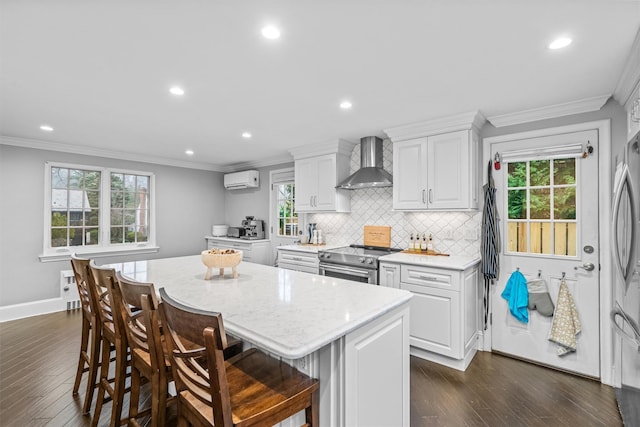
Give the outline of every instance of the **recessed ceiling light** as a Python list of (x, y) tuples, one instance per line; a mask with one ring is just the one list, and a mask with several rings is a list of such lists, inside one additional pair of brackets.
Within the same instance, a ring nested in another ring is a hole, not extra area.
[(343, 109), (348, 109), (352, 108), (352, 103), (349, 101), (342, 101), (340, 104), (340, 108)]
[(48, 125), (44, 125), (40, 126), (40, 129), (44, 131), (50, 132), (54, 131), (54, 128)]
[(194, 151), (190, 149), (187, 149), (185, 152), (185, 154), (190, 155), (190, 156), (194, 154)]
[(252, 136), (252, 134), (248, 132), (243, 132), (241, 136), (246, 139), (250, 139)]
[(273, 26), (267, 26), (263, 28), (262, 28), (261, 32), (264, 37), (268, 39), (278, 39), (280, 36), (280, 30)]
[(548, 48), (554, 50), (563, 48), (568, 46), (572, 43), (572, 39), (567, 37), (561, 37), (556, 39), (548, 45)]
[(181, 96), (179, 95), (184, 95), (185, 92), (184, 91), (182, 88), (175, 86), (171, 88), (169, 90), (171, 94)]

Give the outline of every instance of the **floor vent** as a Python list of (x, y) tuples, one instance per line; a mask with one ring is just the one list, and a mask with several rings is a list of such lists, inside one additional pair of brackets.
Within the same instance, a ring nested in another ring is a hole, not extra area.
[(67, 311), (73, 310), (80, 309), (81, 305), (80, 300), (75, 281), (73, 270), (62, 270), (60, 273), (60, 295), (62, 299), (66, 302), (66, 307)]

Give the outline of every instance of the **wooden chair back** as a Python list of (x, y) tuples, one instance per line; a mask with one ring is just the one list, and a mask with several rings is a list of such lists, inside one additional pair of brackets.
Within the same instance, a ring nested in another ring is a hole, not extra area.
[(83, 313), (83, 315), (89, 318), (92, 316), (90, 294), (88, 280), (90, 259), (77, 257), (76, 254), (72, 254), (71, 259), (71, 263), (78, 292)]
[[(116, 277), (122, 300), (121, 312), (129, 346), (132, 352), (139, 351), (149, 354), (151, 366), (154, 370), (164, 369), (165, 365), (162, 344), (160, 324), (157, 320), (158, 299), (153, 283), (138, 282), (130, 279), (117, 272)], [(145, 311), (142, 303), (144, 299), (148, 299), (148, 310), (154, 311), (154, 315), (145, 316)]]
[[(226, 347), (226, 338), (221, 314), (216, 312), (208, 312), (187, 307), (170, 298), (161, 287), (160, 292), (162, 301), (161, 308), (162, 321), (165, 328), (172, 359), (173, 374), (179, 391), (185, 390), (212, 409), (215, 426), (232, 426), (232, 413), (223, 352)], [(208, 372), (202, 365), (209, 367)], [(205, 335), (204, 330), (210, 331)], [(193, 348), (194, 344), (200, 347)]]
[[(92, 259), (89, 266), (89, 272), (87, 275), (88, 286), (90, 295), (90, 300), (92, 305), (92, 309), (101, 325), (114, 324), (114, 319), (111, 298), (109, 294), (109, 286), (115, 279), (115, 270), (97, 266)], [(103, 332), (114, 329), (113, 325), (111, 328), (103, 328)]]

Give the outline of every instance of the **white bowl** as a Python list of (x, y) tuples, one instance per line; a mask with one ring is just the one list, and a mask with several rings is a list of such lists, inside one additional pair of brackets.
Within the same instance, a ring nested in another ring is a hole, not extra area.
[(227, 234), (228, 229), (228, 225), (213, 225), (212, 228), (212, 236), (217, 237), (225, 237)]

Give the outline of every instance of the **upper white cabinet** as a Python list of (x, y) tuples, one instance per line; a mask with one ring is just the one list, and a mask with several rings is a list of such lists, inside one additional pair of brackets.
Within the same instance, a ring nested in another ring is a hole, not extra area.
[(350, 212), (350, 194), (348, 190), (342, 190), (334, 188), (338, 183), (348, 177), (350, 173), (350, 163), (351, 153), (355, 144), (344, 140), (339, 140), (319, 146), (317, 145), (299, 147), (291, 151), (295, 161), (295, 184), (296, 188), (295, 209), (299, 212)]
[(625, 106), (627, 117), (627, 140), (629, 140), (637, 134), (640, 130), (640, 81), (639, 81), (632, 92)]
[(439, 120), (385, 130), (393, 142), (393, 208), (397, 210), (471, 210), (478, 209), (479, 190), (479, 142), (478, 131), (485, 118), (476, 112)]

